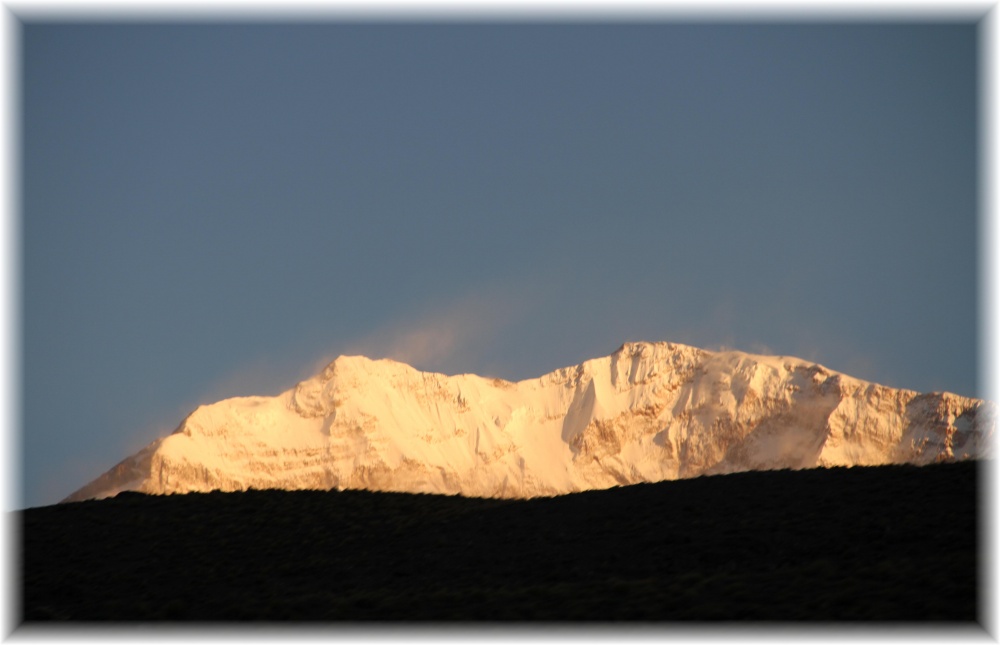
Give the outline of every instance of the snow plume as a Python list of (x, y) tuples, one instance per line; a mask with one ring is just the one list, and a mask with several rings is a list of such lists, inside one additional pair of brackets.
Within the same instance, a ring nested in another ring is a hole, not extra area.
[(345, 354), (366, 356), (374, 358), (389, 358), (412, 365), (420, 369), (459, 372), (472, 370), (470, 361), (474, 361), (503, 328), (514, 323), (526, 313), (530, 298), (518, 296), (508, 291), (493, 288), (474, 292), (443, 306), (427, 303), (419, 313), (382, 327), (349, 346)]

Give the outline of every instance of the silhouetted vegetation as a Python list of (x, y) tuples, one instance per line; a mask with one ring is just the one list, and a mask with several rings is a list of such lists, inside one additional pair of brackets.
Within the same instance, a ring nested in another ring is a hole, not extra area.
[(520, 501), (352, 491), (312, 492), (259, 491), (161, 496), (126, 493), (112, 499), (29, 509), (17, 514), (23, 522), (23, 612), (26, 621), (63, 620), (572, 620), (576, 621), (811, 620), (977, 621), (977, 463), (939, 465), (741, 473)]

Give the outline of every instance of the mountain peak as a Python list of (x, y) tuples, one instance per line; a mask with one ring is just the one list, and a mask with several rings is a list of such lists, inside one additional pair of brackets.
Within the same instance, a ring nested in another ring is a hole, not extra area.
[(468, 374), (451, 376), (421, 371), (394, 360), (340, 355), (317, 374), (276, 397), (241, 397), (202, 406), (189, 415), (174, 434), (157, 440), (69, 497), (67, 501), (112, 495), (123, 489), (159, 493), (256, 488), (347, 488), (507, 497), (526, 497), (743, 470), (931, 462), (984, 456), (994, 429), (994, 404), (948, 393), (921, 394), (861, 381), (798, 358), (707, 350), (669, 342), (626, 342), (611, 354), (516, 383)]

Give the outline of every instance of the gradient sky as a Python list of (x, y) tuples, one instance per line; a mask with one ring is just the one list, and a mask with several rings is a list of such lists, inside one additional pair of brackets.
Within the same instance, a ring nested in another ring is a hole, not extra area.
[(423, 369), (524, 379), (614, 351), (625, 340), (666, 340), (706, 347), (800, 356), (855, 376), (897, 387), (981, 395), (977, 378), (977, 33), (975, 23), (629, 24), (86, 24), (28, 22), (22, 30), (22, 164), (23, 505), (54, 503), (175, 426), (197, 405), (236, 395), (277, 394), (342, 352), (393, 356)]

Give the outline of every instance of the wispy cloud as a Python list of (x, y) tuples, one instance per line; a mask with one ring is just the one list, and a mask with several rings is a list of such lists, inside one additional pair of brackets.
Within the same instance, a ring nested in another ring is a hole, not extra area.
[(418, 310), (385, 324), (364, 336), (346, 344), (339, 354), (364, 355), (373, 358), (389, 358), (407, 363), (421, 369), (453, 372), (474, 371), (477, 367), (477, 360), (487, 354), (490, 346), (504, 329), (523, 319), (527, 314), (537, 294), (537, 289), (492, 286), (480, 289), (443, 303), (438, 301), (424, 303)]

